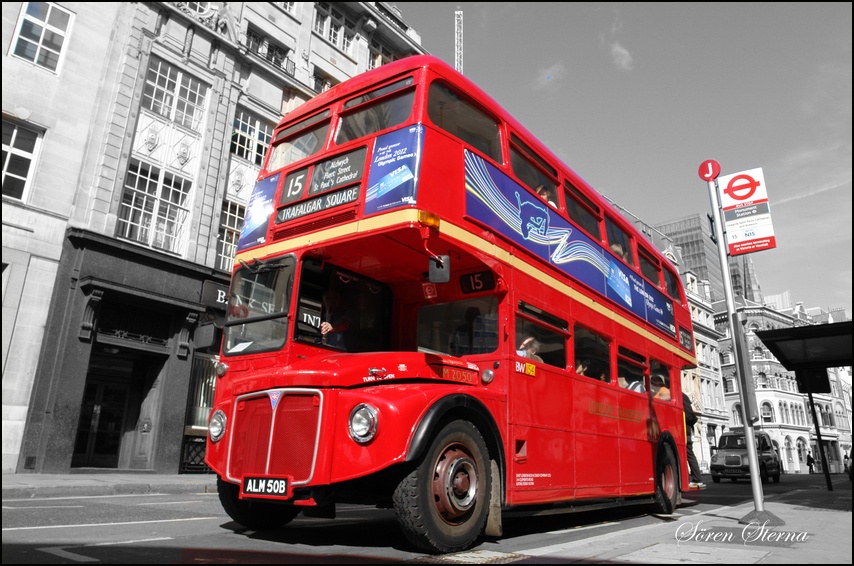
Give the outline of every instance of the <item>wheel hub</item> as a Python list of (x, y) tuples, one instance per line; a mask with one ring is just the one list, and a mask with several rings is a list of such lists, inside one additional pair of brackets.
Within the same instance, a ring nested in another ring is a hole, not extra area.
[(433, 483), (433, 495), (439, 515), (447, 522), (452, 523), (470, 511), (476, 502), (478, 485), (477, 468), (471, 457), (457, 446), (451, 446), (440, 456), (435, 469)]

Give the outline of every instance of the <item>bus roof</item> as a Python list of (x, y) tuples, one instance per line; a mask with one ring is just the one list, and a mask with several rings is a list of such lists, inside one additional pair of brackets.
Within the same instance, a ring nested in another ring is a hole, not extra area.
[[(459, 73), (443, 60), (431, 55), (417, 55), (395, 61), (356, 76), (334, 87), (303, 104), (285, 116), (279, 126), (294, 122), (359, 91), (370, 88), (378, 83), (417, 69), (428, 67), (432, 71), (449, 80), (452, 84), (509, 125), (516, 132), (523, 137), (525, 142), (547, 159), (551, 161), (570, 177), (570, 181), (576, 186), (581, 186), (587, 196), (593, 199), (601, 209), (611, 211), (609, 217), (623, 229), (635, 235), (635, 239), (641, 242), (646, 238), (640, 238), (641, 231), (619, 213), (610, 202), (551, 151), (489, 95), (468, 78)], [(644, 250), (652, 253), (661, 263), (676, 271), (670, 260), (648, 240)]]

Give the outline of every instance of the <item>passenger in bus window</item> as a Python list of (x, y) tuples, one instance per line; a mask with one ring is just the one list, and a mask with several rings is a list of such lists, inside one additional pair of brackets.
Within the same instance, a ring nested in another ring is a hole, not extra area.
[(671, 396), (670, 391), (665, 382), (665, 376), (659, 373), (651, 375), (651, 393), (653, 394), (653, 398), (659, 399), (665, 401), (671, 401)]
[(549, 205), (556, 209), (557, 209), (556, 198), (554, 189), (547, 187), (543, 185), (539, 185), (536, 190), (537, 194), (541, 197), (548, 202)]
[(323, 306), (324, 310), (323, 319), (320, 328), (323, 343), (330, 346), (341, 349), (346, 349), (345, 340), (345, 333), (350, 329), (351, 323), (350, 317), (341, 309), (342, 305), (341, 296), (335, 290), (329, 290), (323, 297)]
[(541, 346), (540, 342), (532, 337), (527, 337), (521, 344), (517, 350), (517, 352), (520, 356), (528, 358), (538, 362), (543, 362), (542, 358), (537, 354)]
[(575, 370), (576, 374), (583, 376), (587, 376), (585, 372), (589, 369), (590, 363), (589, 359), (584, 358), (576, 361), (576, 366)]
[(626, 253), (625, 253), (622, 245), (618, 243), (612, 243), (610, 246), (611, 252), (618, 257), (630, 264), (630, 259), (628, 258)]

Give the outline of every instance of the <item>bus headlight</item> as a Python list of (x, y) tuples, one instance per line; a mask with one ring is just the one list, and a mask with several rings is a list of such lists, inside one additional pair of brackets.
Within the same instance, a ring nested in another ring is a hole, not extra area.
[(227, 419), (223, 411), (217, 409), (212, 415), (209, 422), (209, 434), (211, 441), (215, 443), (221, 439), (225, 431)]
[(487, 369), (481, 374), (481, 379), (484, 384), (488, 384), (492, 382), (494, 378), (494, 374), (493, 370)]
[(372, 440), (376, 434), (378, 426), (377, 410), (372, 406), (365, 404), (360, 404), (355, 407), (350, 414), (349, 425), (349, 432), (352, 439), (359, 444), (366, 444)]

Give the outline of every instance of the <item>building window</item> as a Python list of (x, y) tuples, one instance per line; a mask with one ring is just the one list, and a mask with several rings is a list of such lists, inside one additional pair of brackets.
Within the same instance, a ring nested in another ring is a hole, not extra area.
[(328, 90), (332, 88), (333, 84), (329, 76), (324, 73), (319, 67), (315, 66), (313, 78), (313, 84), (314, 90), (320, 93)]
[(16, 38), (13, 42), (14, 48), (14, 55), (54, 72), (58, 69), (64, 44), (70, 29), (71, 13), (52, 3), (29, 2), (24, 4), (22, 12), (18, 21)]
[(268, 38), (250, 29), (247, 32), (247, 47), (249, 51), (264, 59), (274, 66), (285, 71), (289, 76), (294, 76), (295, 72), (295, 63), (288, 59), (289, 49), (280, 46), (276, 44)]
[(185, 4), (190, 11), (196, 14), (200, 15), (204, 15), (210, 10), (211, 6), (211, 2), (186, 2)]
[(231, 144), (231, 153), (258, 165), (262, 165), (263, 159), (271, 140), (274, 128), (272, 124), (262, 121), (246, 111), (238, 109), (234, 120)]
[(121, 203), (116, 236), (138, 242), (148, 246), (177, 254), (181, 252), (185, 241), (187, 222), (189, 215), (189, 195), (192, 182), (163, 169), (136, 159), (131, 158)]
[(319, 2), (315, 4), (315, 19), (313, 28), (314, 32), (322, 36), (324, 36), (326, 25), (329, 18), (328, 12), (329, 8), (329, 4), (324, 2)]
[(763, 403), (761, 409), (763, 423), (774, 423), (774, 417), (773, 410), (772, 406), (768, 403)]
[(393, 55), (390, 50), (382, 45), (377, 40), (371, 41), (368, 56), (368, 70), (372, 70), (390, 62), (393, 60)]
[(146, 78), (142, 106), (181, 125), (197, 132), (201, 131), (208, 86), (170, 64), (158, 58), (152, 58)]
[(233, 264), (241, 229), (243, 224), (245, 213), (245, 207), (233, 202), (225, 200), (223, 204), (220, 227), (217, 244), (217, 268), (227, 271), (231, 271)]
[(329, 3), (321, 2), (315, 3), (315, 17), (313, 31), (344, 52), (350, 54), (353, 41), (355, 37), (355, 23), (336, 8), (331, 8)]
[(13, 122), (4, 120), (2, 124), (2, 195), (24, 201), (26, 191), (32, 178), (33, 164), (40, 144), (41, 136), (37, 132), (18, 125)]

